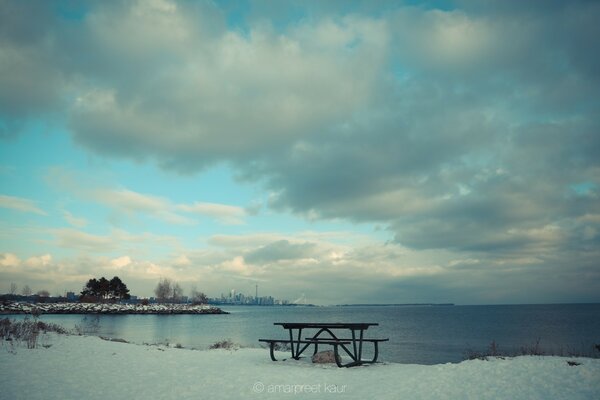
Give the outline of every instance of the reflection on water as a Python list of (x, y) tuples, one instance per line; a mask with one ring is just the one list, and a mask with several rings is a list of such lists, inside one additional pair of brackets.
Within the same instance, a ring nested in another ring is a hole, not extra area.
[[(378, 322), (380, 326), (370, 328), (367, 332), (370, 337), (389, 337), (391, 341), (381, 344), (381, 360), (408, 363), (430, 364), (461, 361), (467, 349), (484, 350), (493, 339), (504, 350), (510, 350), (533, 344), (539, 339), (543, 348), (555, 351), (566, 350), (588, 351), (594, 343), (600, 343), (600, 304), (595, 304), (579, 305), (466, 306), (446, 306), (442, 307), (422, 306), (324, 307), (269, 307), (239, 306), (223, 307), (230, 315), (100, 315), (98, 335), (121, 338), (137, 343), (179, 343), (185, 347), (205, 349), (213, 343), (228, 338), (244, 346), (258, 347), (257, 339), (282, 337), (286, 334), (281, 327), (273, 326), (273, 322)], [(70, 329), (82, 323), (82, 315), (43, 315), (41, 320), (58, 323)]]

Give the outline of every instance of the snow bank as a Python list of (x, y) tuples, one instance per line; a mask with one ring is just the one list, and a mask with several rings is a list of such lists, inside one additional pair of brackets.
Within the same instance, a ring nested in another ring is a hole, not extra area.
[(567, 399), (587, 399), (600, 398), (600, 359), (576, 359), (581, 365), (569, 367), (567, 358), (523, 356), (512, 359), (477, 360), (433, 366), (398, 364), (381, 364), (345, 369), (327, 365), (313, 365), (308, 360), (275, 362), (270, 361), (267, 350), (253, 349), (202, 351), (112, 342), (95, 337), (57, 335), (53, 334), (40, 341), (47, 346), (31, 350), (20, 347), (14, 348), (6, 342), (0, 347), (0, 398), (9, 399), (164, 399), (235, 399), (239, 398), (350, 399)]

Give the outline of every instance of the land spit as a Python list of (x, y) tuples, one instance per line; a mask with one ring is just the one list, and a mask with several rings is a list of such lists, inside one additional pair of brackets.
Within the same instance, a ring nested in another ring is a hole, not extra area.
[(89, 303), (37, 303), (12, 302), (8, 303), (0, 304), (0, 314), (31, 314), (35, 315), (40, 314), (229, 314), (217, 307), (206, 305), (176, 304), (151, 304), (147, 305), (131, 304)]

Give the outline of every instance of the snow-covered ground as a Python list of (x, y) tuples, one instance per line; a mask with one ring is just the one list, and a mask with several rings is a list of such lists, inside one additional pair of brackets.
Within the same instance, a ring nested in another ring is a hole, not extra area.
[[(22, 347), (13, 347), (5, 341), (0, 347), (0, 399), (112, 399), (248, 399), (279, 398), (310, 399), (519, 399), (600, 399), (600, 360), (525, 356), (511, 359), (475, 360), (454, 364), (433, 365), (381, 364), (346, 369), (328, 365), (311, 364), (309, 360), (272, 362), (265, 349), (213, 350), (202, 351), (112, 342), (89, 336), (72, 336), (51, 334), (40, 339), (40, 347), (30, 350)], [(575, 360), (582, 365), (568, 366), (567, 360)]]

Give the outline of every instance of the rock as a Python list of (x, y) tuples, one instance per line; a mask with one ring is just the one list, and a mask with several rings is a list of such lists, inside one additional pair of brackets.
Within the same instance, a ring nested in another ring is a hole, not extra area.
[(201, 305), (174, 304), (164, 305), (155, 304), (146, 306), (142, 305), (99, 304), (71, 303), (55, 303), (44, 305), (39, 305), (33, 306), (26, 303), (2, 303), (0, 306), (0, 314), (5, 314), (28, 313), (37, 312), (46, 314), (228, 314), (228, 313), (216, 307)]
[[(312, 362), (315, 363), (336, 363), (335, 354), (333, 350), (328, 350), (326, 351), (318, 352), (312, 356)], [(338, 359), (339, 361), (339, 357), (338, 355)]]

